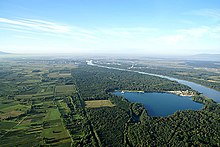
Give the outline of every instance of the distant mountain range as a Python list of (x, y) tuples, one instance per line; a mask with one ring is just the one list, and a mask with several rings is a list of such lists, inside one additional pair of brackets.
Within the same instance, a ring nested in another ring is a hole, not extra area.
[(11, 53), (9, 53), (0, 51), (0, 55), (9, 54)]
[(199, 54), (191, 56), (192, 61), (193, 60), (197, 60), (210, 61), (220, 61), (220, 54)]

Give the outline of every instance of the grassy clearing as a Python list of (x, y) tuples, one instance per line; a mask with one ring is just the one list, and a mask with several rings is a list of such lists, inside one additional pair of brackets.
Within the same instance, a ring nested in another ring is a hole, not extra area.
[(11, 121), (4, 121), (0, 122), (0, 130), (5, 129), (10, 129), (16, 125), (18, 123)]
[(20, 115), (25, 113), (26, 111), (30, 109), (30, 106), (23, 105), (19, 104), (16, 105), (7, 107), (1, 109), (1, 111), (0, 120), (5, 119), (11, 117), (16, 117)]
[(11, 106), (0, 110), (3, 112), (9, 112), (15, 110), (16, 112), (16, 110), (20, 111), (24, 111), (23, 112), (28, 110), (29, 108), (30, 110), (30, 106), (29, 106), (18, 104), (19, 105)]
[(33, 97), (48, 97), (53, 96), (53, 92), (45, 92), (43, 93), (38, 93), (33, 95)]
[(60, 100), (59, 99), (58, 104), (60, 111), (64, 112), (66, 114), (70, 113), (70, 110), (66, 103), (62, 100)]
[(65, 95), (66, 96), (74, 94), (76, 91), (76, 89), (74, 85), (63, 85), (59, 86), (56, 86), (56, 87), (55, 91), (57, 96), (60, 96), (63, 95), (61, 96)]
[(53, 120), (60, 119), (60, 113), (58, 109), (56, 108), (52, 108), (50, 109), (49, 109), (45, 119), (47, 121)]
[(51, 143), (58, 142), (62, 140), (67, 140), (71, 141), (67, 131), (64, 127), (62, 122), (61, 119), (57, 119), (59, 120), (54, 120), (49, 122), (50, 125), (49, 126), (44, 128), (42, 133), (42, 137), (45, 137), (45, 139), (47, 143)]
[[(0, 102), (0, 114), (2, 111), (2, 109), (6, 108), (17, 105), (19, 103), (13, 102), (10, 103), (6, 102)], [(9, 100), (9, 102), (10, 102), (10, 101)]]
[(49, 72), (48, 77), (52, 78), (56, 78), (67, 77), (71, 77), (71, 73), (63, 73), (53, 72), (55, 73), (50, 73)]
[(39, 80), (27, 80), (22, 83), (24, 84), (30, 84), (42, 82)]
[(112, 104), (110, 100), (91, 100), (89, 101), (85, 101), (86, 107), (87, 108), (92, 108), (107, 107), (112, 107), (116, 105)]
[(56, 108), (50, 108), (45, 118), (43, 119), (45, 120), (44, 129), (42, 131), (41, 135), (44, 139), (44, 143), (47, 144), (54, 145), (66, 143), (70, 145), (71, 144), (71, 140), (69, 135), (63, 124), (62, 119), (60, 117), (61, 115), (58, 109)]
[(55, 72), (54, 73), (50, 73), (49, 72), (48, 77), (53, 78), (59, 78), (59, 73)]
[(41, 89), (40, 93), (45, 93), (46, 91), (46, 93), (50, 92), (54, 92), (54, 87), (56, 86), (52, 85), (48, 85), (51, 83), (47, 83), (49, 84), (45, 86), (41, 86), (42, 89)]
[(15, 98), (17, 100), (30, 100), (32, 97), (32, 95), (16, 95)]

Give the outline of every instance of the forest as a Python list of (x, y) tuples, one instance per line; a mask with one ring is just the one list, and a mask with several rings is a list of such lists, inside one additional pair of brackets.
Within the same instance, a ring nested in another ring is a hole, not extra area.
[(154, 60), (150, 59), (131, 60), (125, 59), (116, 59), (114, 60), (95, 60), (95, 61), (98, 65), (102, 65), (112, 67), (120, 68), (125, 69), (134, 70), (155, 74), (163, 75), (171, 77), (185, 80), (190, 81), (209, 87), (218, 91), (220, 91), (220, 80), (219, 75), (220, 69), (219, 62), (209, 61), (197, 61), (183, 60), (155, 59)]
[[(118, 146), (202, 146), (220, 146), (220, 105), (212, 100), (205, 97), (187, 86), (165, 79), (153, 76), (140, 74), (132, 72), (114, 70), (91, 66), (87, 65), (85, 60), (63, 59), (26, 59), (8, 60), (4, 59), (0, 64), (0, 104), (0, 111), (1, 115), (0, 120), (0, 140), (1, 146)], [(124, 98), (111, 93), (116, 90), (129, 90), (151, 92), (163, 92), (175, 90), (186, 90), (191, 91), (196, 95), (191, 98), (195, 101), (204, 104), (203, 109), (196, 111), (191, 110), (177, 111), (172, 115), (165, 117), (154, 117), (150, 116), (142, 104), (130, 102)], [(97, 100), (104, 100), (102, 105), (97, 105)], [(88, 107), (88, 102), (92, 105)]]

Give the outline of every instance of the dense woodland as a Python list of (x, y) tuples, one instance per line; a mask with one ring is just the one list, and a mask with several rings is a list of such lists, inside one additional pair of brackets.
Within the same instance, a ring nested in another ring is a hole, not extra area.
[(104, 68), (84, 65), (83, 65), (78, 68), (77, 69), (72, 71), (72, 76), (76, 79), (76, 83), (78, 87), (83, 99), (88, 99), (99, 98), (104, 97), (99, 94), (104, 94), (107, 92), (111, 92), (115, 90), (133, 90), (151, 92), (161, 92), (175, 90), (193, 90), (187, 86), (177, 83), (177, 82), (157, 77), (130, 72), (124, 71), (113, 70)]
[[(213, 61), (180, 61), (183, 63), (177, 64), (177, 63), (172, 66), (166, 67), (162, 63), (155, 65), (152, 63), (150, 63), (146, 65), (145, 62), (149, 62), (146, 60), (137, 62), (136, 60), (118, 60), (110, 62), (112, 64), (105, 64), (109, 62), (109, 61), (104, 60), (102, 61), (97, 61), (97, 64), (111, 67), (115, 67), (125, 69), (136, 70), (154, 74), (156, 74), (168, 76), (193, 82), (209, 87), (218, 91), (220, 91), (220, 82), (219, 73), (220, 67), (218, 61), (217, 63)], [(132, 68), (129, 68), (133, 65), (136, 65)], [(116, 65), (115, 62), (119, 62)], [(172, 61), (175, 62), (179, 62), (177, 61)]]
[[(148, 92), (162, 92), (172, 90), (185, 90), (194, 91), (188, 87), (169, 80), (157, 77), (130, 72), (114, 70), (86, 65), (85, 61), (79, 60), (39, 60), (33, 60), (29, 59), (26, 61), (9, 61), (0, 64), (1, 71), (0, 76), (1, 87), (0, 88), (0, 111), (1, 115), (0, 126), (0, 142), (2, 146), (69, 146), (168, 146), (220, 146), (220, 105), (209, 99), (199, 94), (193, 97), (193, 100), (204, 104), (203, 110), (194, 111), (190, 110), (180, 111), (166, 117), (153, 117), (149, 116), (147, 111), (142, 104), (129, 102), (124, 98), (111, 94), (115, 90), (138, 90)], [(93, 108), (87, 107), (86, 101), (109, 100), (114, 106)]]

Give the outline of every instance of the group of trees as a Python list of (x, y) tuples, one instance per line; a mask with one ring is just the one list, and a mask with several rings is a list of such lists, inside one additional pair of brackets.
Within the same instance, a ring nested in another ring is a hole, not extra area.
[(83, 99), (92, 99), (97, 98), (102, 99), (103, 97), (101, 95), (107, 92), (111, 92), (115, 90), (140, 90), (150, 92), (159, 92), (175, 90), (193, 90), (187, 86), (179, 84), (179, 83), (158, 77), (146, 75), (142, 75), (137, 73), (131, 72), (108, 69), (98, 67), (84, 66), (80, 66), (79, 68), (72, 70), (72, 74), (75, 79), (76, 79), (76, 83)]
[(129, 125), (128, 134), (128, 140), (133, 146), (138, 145), (145, 146), (143, 145), (158, 146), (164, 145), (175, 146), (199, 146), (203, 145), (210, 146), (219, 146), (219, 142), (220, 138), (219, 139), (220, 132), (219, 134), (220, 129), (219, 125), (220, 121), (219, 117), (219, 113), (215, 113), (209, 112), (205, 110), (197, 111), (185, 110), (187, 111), (181, 111), (177, 112), (171, 116), (164, 118), (156, 118), (147, 120), (144, 125), (135, 123)]

